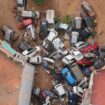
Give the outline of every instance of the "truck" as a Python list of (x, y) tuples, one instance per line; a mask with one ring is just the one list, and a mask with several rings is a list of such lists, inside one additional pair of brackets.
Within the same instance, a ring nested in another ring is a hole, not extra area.
[(73, 73), (79, 83), (84, 77), (84, 76), (81, 70), (77, 64), (76, 63), (72, 63), (74, 64), (70, 65), (70, 69), (72, 73)]

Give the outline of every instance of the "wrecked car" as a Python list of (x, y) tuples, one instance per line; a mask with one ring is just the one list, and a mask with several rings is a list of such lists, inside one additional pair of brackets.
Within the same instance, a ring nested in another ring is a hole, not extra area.
[(8, 42), (12, 43), (12, 41), (14, 41), (18, 39), (19, 37), (19, 35), (8, 26), (6, 25), (2, 25), (1, 30), (4, 32), (5, 36), (5, 40)]

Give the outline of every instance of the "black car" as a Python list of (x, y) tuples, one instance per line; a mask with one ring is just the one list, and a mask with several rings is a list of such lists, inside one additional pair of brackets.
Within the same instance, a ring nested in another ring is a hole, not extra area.
[(78, 103), (78, 96), (74, 93), (72, 91), (68, 91), (68, 105), (77, 105)]
[(101, 46), (99, 49), (99, 58), (105, 58), (105, 46)]
[(43, 39), (41, 40), (45, 39), (48, 34), (48, 22), (46, 21), (41, 21), (40, 26), (40, 31), (39, 35), (40, 39)]
[(92, 20), (92, 18), (88, 16), (84, 17), (83, 20), (84, 24), (88, 27), (94, 27)]
[(101, 58), (96, 58), (94, 65), (94, 68), (97, 69), (101, 69), (105, 64), (105, 60)]
[(88, 28), (84, 28), (84, 29), (80, 31), (80, 39), (81, 41), (85, 41), (87, 37), (88, 38), (91, 34), (91, 33)]

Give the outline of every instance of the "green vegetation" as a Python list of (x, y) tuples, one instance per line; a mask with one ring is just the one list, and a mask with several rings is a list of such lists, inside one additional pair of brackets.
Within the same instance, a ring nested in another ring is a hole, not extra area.
[(56, 16), (54, 19), (55, 23), (60, 23), (61, 21), (60, 17)]
[(33, 0), (33, 2), (39, 4), (43, 4), (46, 0)]
[(62, 20), (63, 23), (70, 24), (72, 23), (72, 17), (69, 15), (65, 15)]
[(60, 22), (68, 24), (71, 24), (72, 22), (72, 17), (69, 15), (65, 15), (61, 20), (61, 18), (57, 16), (54, 18), (55, 22), (56, 23), (60, 23)]

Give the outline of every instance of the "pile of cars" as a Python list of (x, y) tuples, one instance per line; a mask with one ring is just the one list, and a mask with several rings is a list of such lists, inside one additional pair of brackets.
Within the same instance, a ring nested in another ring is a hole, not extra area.
[[(56, 78), (52, 80), (53, 87), (52, 88), (53, 91), (50, 91), (38, 89), (33, 89), (33, 94), (41, 99), (42, 103), (42, 105), (51, 105), (52, 98), (53, 99), (57, 99), (63, 102), (65, 97), (68, 97), (68, 102), (67, 100), (68, 105), (77, 105), (81, 103), (81, 100), (84, 94), (84, 89), (88, 88), (88, 84), (90, 76), (92, 72), (93, 71), (89, 68), (93, 65), (95, 69), (101, 69), (105, 64), (105, 46), (99, 46), (97, 42), (94, 41), (94, 37), (96, 22), (96, 14), (94, 10), (91, 6), (87, 1), (82, 1), (81, 4), (83, 11), (80, 15), (81, 16), (74, 17), (71, 24), (55, 22), (54, 18), (55, 16), (55, 11), (53, 10), (48, 10), (44, 13), (46, 13), (46, 19), (41, 21), (40, 16), (40, 12), (38, 11), (26, 10), (26, 0), (17, 0), (17, 9), (19, 13), (17, 17), (17, 26), (21, 31), (21, 29), (25, 29), (27, 33), (26, 32), (25, 36), (30, 35), (34, 39), (32, 40), (37, 40), (36, 33), (36, 29), (34, 24), (35, 20), (39, 21), (40, 25), (39, 26), (39, 30), (40, 28), (38, 35), (40, 39), (42, 42), (42, 44), (33, 46), (23, 41), (20, 41), (18, 47), (23, 56), (27, 58), (27, 62), (33, 65), (38, 66), (43, 66), (48, 74), (51, 74), (52, 70), (55, 70), (55, 74), (53, 75), (57, 77), (57, 80)], [(9, 26), (3, 25), (1, 29), (3, 32), (5, 36), (5, 40), (9, 42), (10, 43), (18, 38), (18, 34), (12, 30)], [(71, 48), (67, 48), (64, 43), (63, 39), (60, 35), (59, 30), (63, 32), (64, 36), (66, 34), (68, 35)], [(87, 39), (89, 38), (92, 37), (92, 41), (88, 43)], [(59, 69), (56, 70), (55, 69), (58, 64), (60, 65)], [(43, 52), (43, 48), (47, 52), (45, 53)], [(66, 84), (66, 87), (63, 85)]]
[[(83, 10), (79, 16), (74, 17), (71, 24), (64, 23), (60, 22), (55, 22), (54, 20), (55, 14), (54, 10), (48, 10), (45, 12), (46, 16), (45, 20), (41, 20), (39, 19), (40, 15), (40, 13), (41, 12), (28, 10), (28, 11), (24, 8), (21, 9), (17, 8), (20, 12), (20, 19), (18, 19), (17, 25), (19, 29), (21, 29), (25, 28), (30, 31), (33, 39), (36, 39), (36, 30), (34, 24), (35, 19), (36, 21), (40, 20), (39, 33), (39, 37), (42, 42), (43, 42), (42, 45), (37, 45), (39, 46), (32, 47), (26, 43), (22, 42), (19, 44), (19, 48), (22, 52), (23, 55), (28, 58), (28, 62), (33, 65), (39, 65), (43, 66), (48, 74), (51, 74), (51, 71), (55, 69), (55, 66), (59, 63), (61, 63), (61, 67), (59, 67), (60, 69), (55, 71), (56, 78), (54, 78), (53, 82), (53, 86), (51, 91), (49, 91), (53, 93), (53, 96), (57, 96), (56, 98), (63, 102), (65, 96), (68, 96), (68, 105), (76, 105), (80, 103), (82, 98), (84, 94), (84, 88), (85, 90), (88, 86), (89, 79), (92, 72), (93, 71), (89, 68), (93, 65), (95, 69), (101, 69), (105, 64), (105, 48), (104, 46), (100, 46), (94, 41), (95, 29), (95, 28), (97, 24), (96, 18), (96, 14), (94, 10), (91, 6), (87, 1), (82, 1), (81, 4), (82, 10)], [(64, 43), (59, 34), (60, 34), (59, 31), (62, 31), (63, 33), (68, 35), (71, 46), (71, 49), (66, 47)], [(43, 105), (50, 105), (52, 97), (48, 95), (44, 95), (44, 100), (40, 97), (41, 93), (40, 94), (39, 96), (42, 100)], [(42, 56), (40, 52), (41, 52), (43, 48), (47, 52)], [(66, 82), (64, 82), (65, 80), (68, 84), (66, 88), (62, 85)], [(90, 42), (86, 41), (91, 37), (92, 37), (92, 41)], [(37, 96), (35, 92), (36, 92), (37, 88), (32, 92)], [(67, 89), (65, 89), (71, 86), (71, 90)], [(43, 91), (40, 91), (44, 94)], [(54, 82), (57, 81), (56, 83)]]

